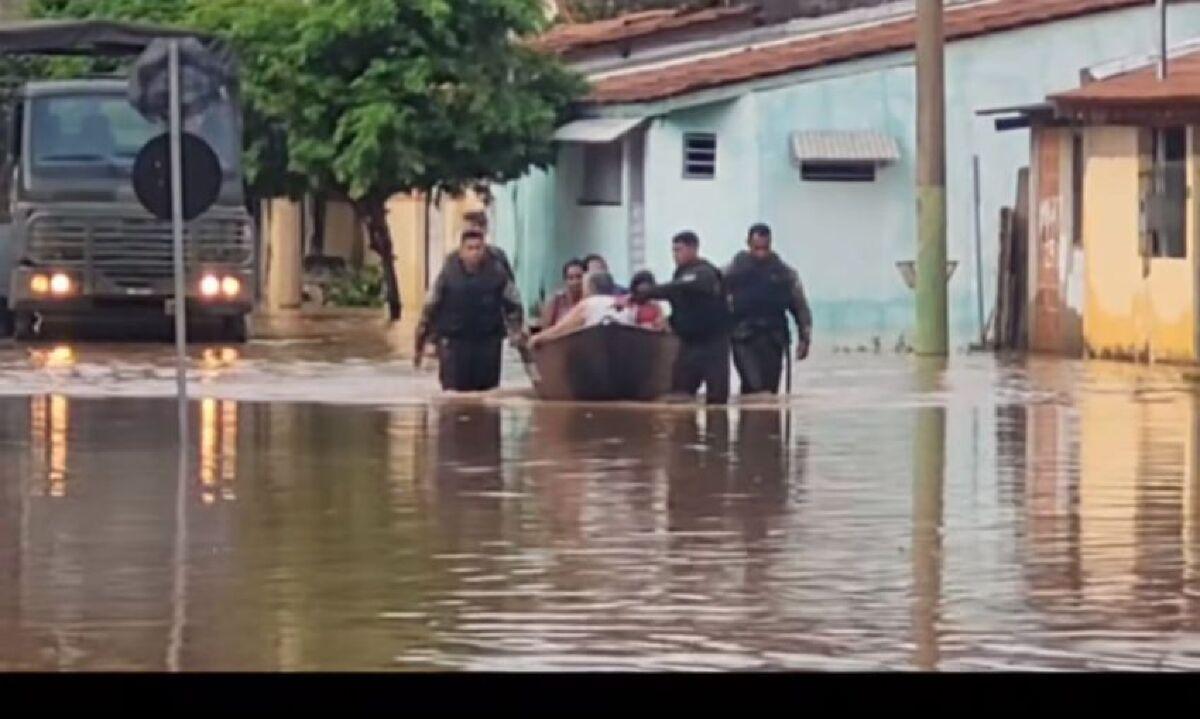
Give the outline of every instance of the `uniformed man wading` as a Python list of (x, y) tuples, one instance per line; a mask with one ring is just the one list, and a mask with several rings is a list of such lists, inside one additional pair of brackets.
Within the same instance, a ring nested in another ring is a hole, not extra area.
[(742, 394), (778, 393), (784, 358), (790, 347), (790, 334), (786, 314), (791, 313), (797, 327), (797, 360), (804, 360), (808, 355), (811, 338), (811, 314), (797, 273), (772, 251), (771, 231), (765, 224), (751, 226), (748, 236), (748, 249), (738, 254), (724, 273), (733, 315), (732, 348), (734, 362), (741, 380)]
[(677, 234), (673, 240), (673, 251), (677, 268), (672, 282), (647, 289), (643, 286), (638, 288), (637, 299), (662, 299), (671, 302), (670, 325), (681, 340), (681, 348), (674, 372), (673, 393), (693, 396), (705, 385), (707, 404), (724, 404), (728, 401), (730, 368), (729, 307), (723, 278), (720, 270), (699, 256), (699, 239), (695, 233), (688, 231)]
[(484, 236), (477, 228), (462, 232), (459, 251), (448, 259), (428, 293), (417, 333), (415, 364), (420, 367), (426, 344), (432, 336), (437, 336), (441, 383), (444, 390), (463, 391), (484, 391), (496, 388), (500, 379), (502, 343), (506, 333), (515, 346), (524, 344), (523, 313), (519, 294), (511, 275), (501, 262), (486, 246)]

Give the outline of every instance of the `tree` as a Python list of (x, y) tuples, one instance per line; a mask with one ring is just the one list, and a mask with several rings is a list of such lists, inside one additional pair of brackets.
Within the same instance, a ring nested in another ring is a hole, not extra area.
[(184, 24), (221, 34), (235, 46), (242, 64), (242, 91), (247, 110), (247, 175), (254, 189), (266, 196), (304, 191), (346, 197), (367, 229), (371, 247), (382, 259), (391, 320), (399, 320), (401, 310), (392, 239), (386, 220), (386, 201), (399, 192), (444, 190), (454, 194), (477, 182), (506, 182), (553, 161), (552, 133), (572, 102), (586, 90), (584, 81), (557, 62), (526, 47), (515, 40), (542, 30), (544, 23), (540, 0), (101, 0), (35, 0), (34, 12), (44, 16), (105, 17)]

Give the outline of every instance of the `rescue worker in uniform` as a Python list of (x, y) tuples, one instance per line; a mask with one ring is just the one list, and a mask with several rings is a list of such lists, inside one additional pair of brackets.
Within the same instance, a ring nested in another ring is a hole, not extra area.
[(662, 299), (671, 303), (670, 325), (681, 341), (680, 352), (675, 366), (672, 392), (694, 397), (703, 384), (706, 389), (706, 404), (721, 405), (728, 403), (730, 371), (729, 309), (724, 279), (720, 270), (699, 255), (699, 239), (694, 232), (684, 231), (673, 237), (673, 252), (677, 267), (672, 282), (651, 287), (644, 285), (637, 287), (635, 300)]
[[(489, 230), (489, 220), (486, 212), (482, 210), (468, 211), (463, 216), (464, 230), (477, 230), (483, 237), (487, 253), (499, 261), (505, 270), (515, 282), (515, 275), (508, 257), (504, 250), (493, 243)], [(451, 252), (451, 256), (457, 252)]]
[(811, 313), (798, 274), (771, 250), (771, 229), (765, 224), (756, 224), (749, 230), (746, 250), (739, 253), (724, 272), (733, 316), (732, 347), (734, 362), (741, 380), (743, 395), (779, 392), (784, 359), (790, 348), (790, 334), (786, 315), (791, 313), (797, 328), (797, 360), (807, 359), (811, 338)]
[(510, 274), (497, 257), (488, 251), (483, 234), (473, 228), (462, 232), (459, 251), (448, 259), (428, 293), (417, 332), (415, 366), (420, 367), (426, 345), (432, 336), (437, 336), (441, 383), (444, 390), (463, 391), (487, 391), (499, 386), (503, 338), (507, 335), (515, 346), (524, 347), (523, 312), (517, 287)]

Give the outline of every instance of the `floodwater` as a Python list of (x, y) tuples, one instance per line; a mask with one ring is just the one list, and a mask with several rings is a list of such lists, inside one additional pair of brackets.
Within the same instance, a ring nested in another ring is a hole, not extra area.
[(89, 345), (0, 348), (0, 669), (756, 670), (761, 669), (1200, 669), (1200, 393), (1186, 370), (1034, 359), (1009, 363), (982, 356), (955, 356), (945, 368), (901, 356), (820, 356), (797, 370), (795, 395), (786, 402), (708, 411), (693, 406), (576, 406), (533, 401), (517, 364), (506, 367), (506, 386), (487, 397), (448, 399), (388, 346), (271, 342), (193, 350), (189, 453), (180, 465), (170, 347)]

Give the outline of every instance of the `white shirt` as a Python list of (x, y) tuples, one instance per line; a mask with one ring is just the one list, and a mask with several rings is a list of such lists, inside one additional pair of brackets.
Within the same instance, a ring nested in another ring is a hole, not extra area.
[(631, 307), (621, 308), (617, 306), (617, 298), (611, 296), (595, 295), (584, 298), (580, 303), (584, 319), (584, 327), (590, 327), (609, 322), (626, 325), (633, 325), (636, 321), (636, 311)]

